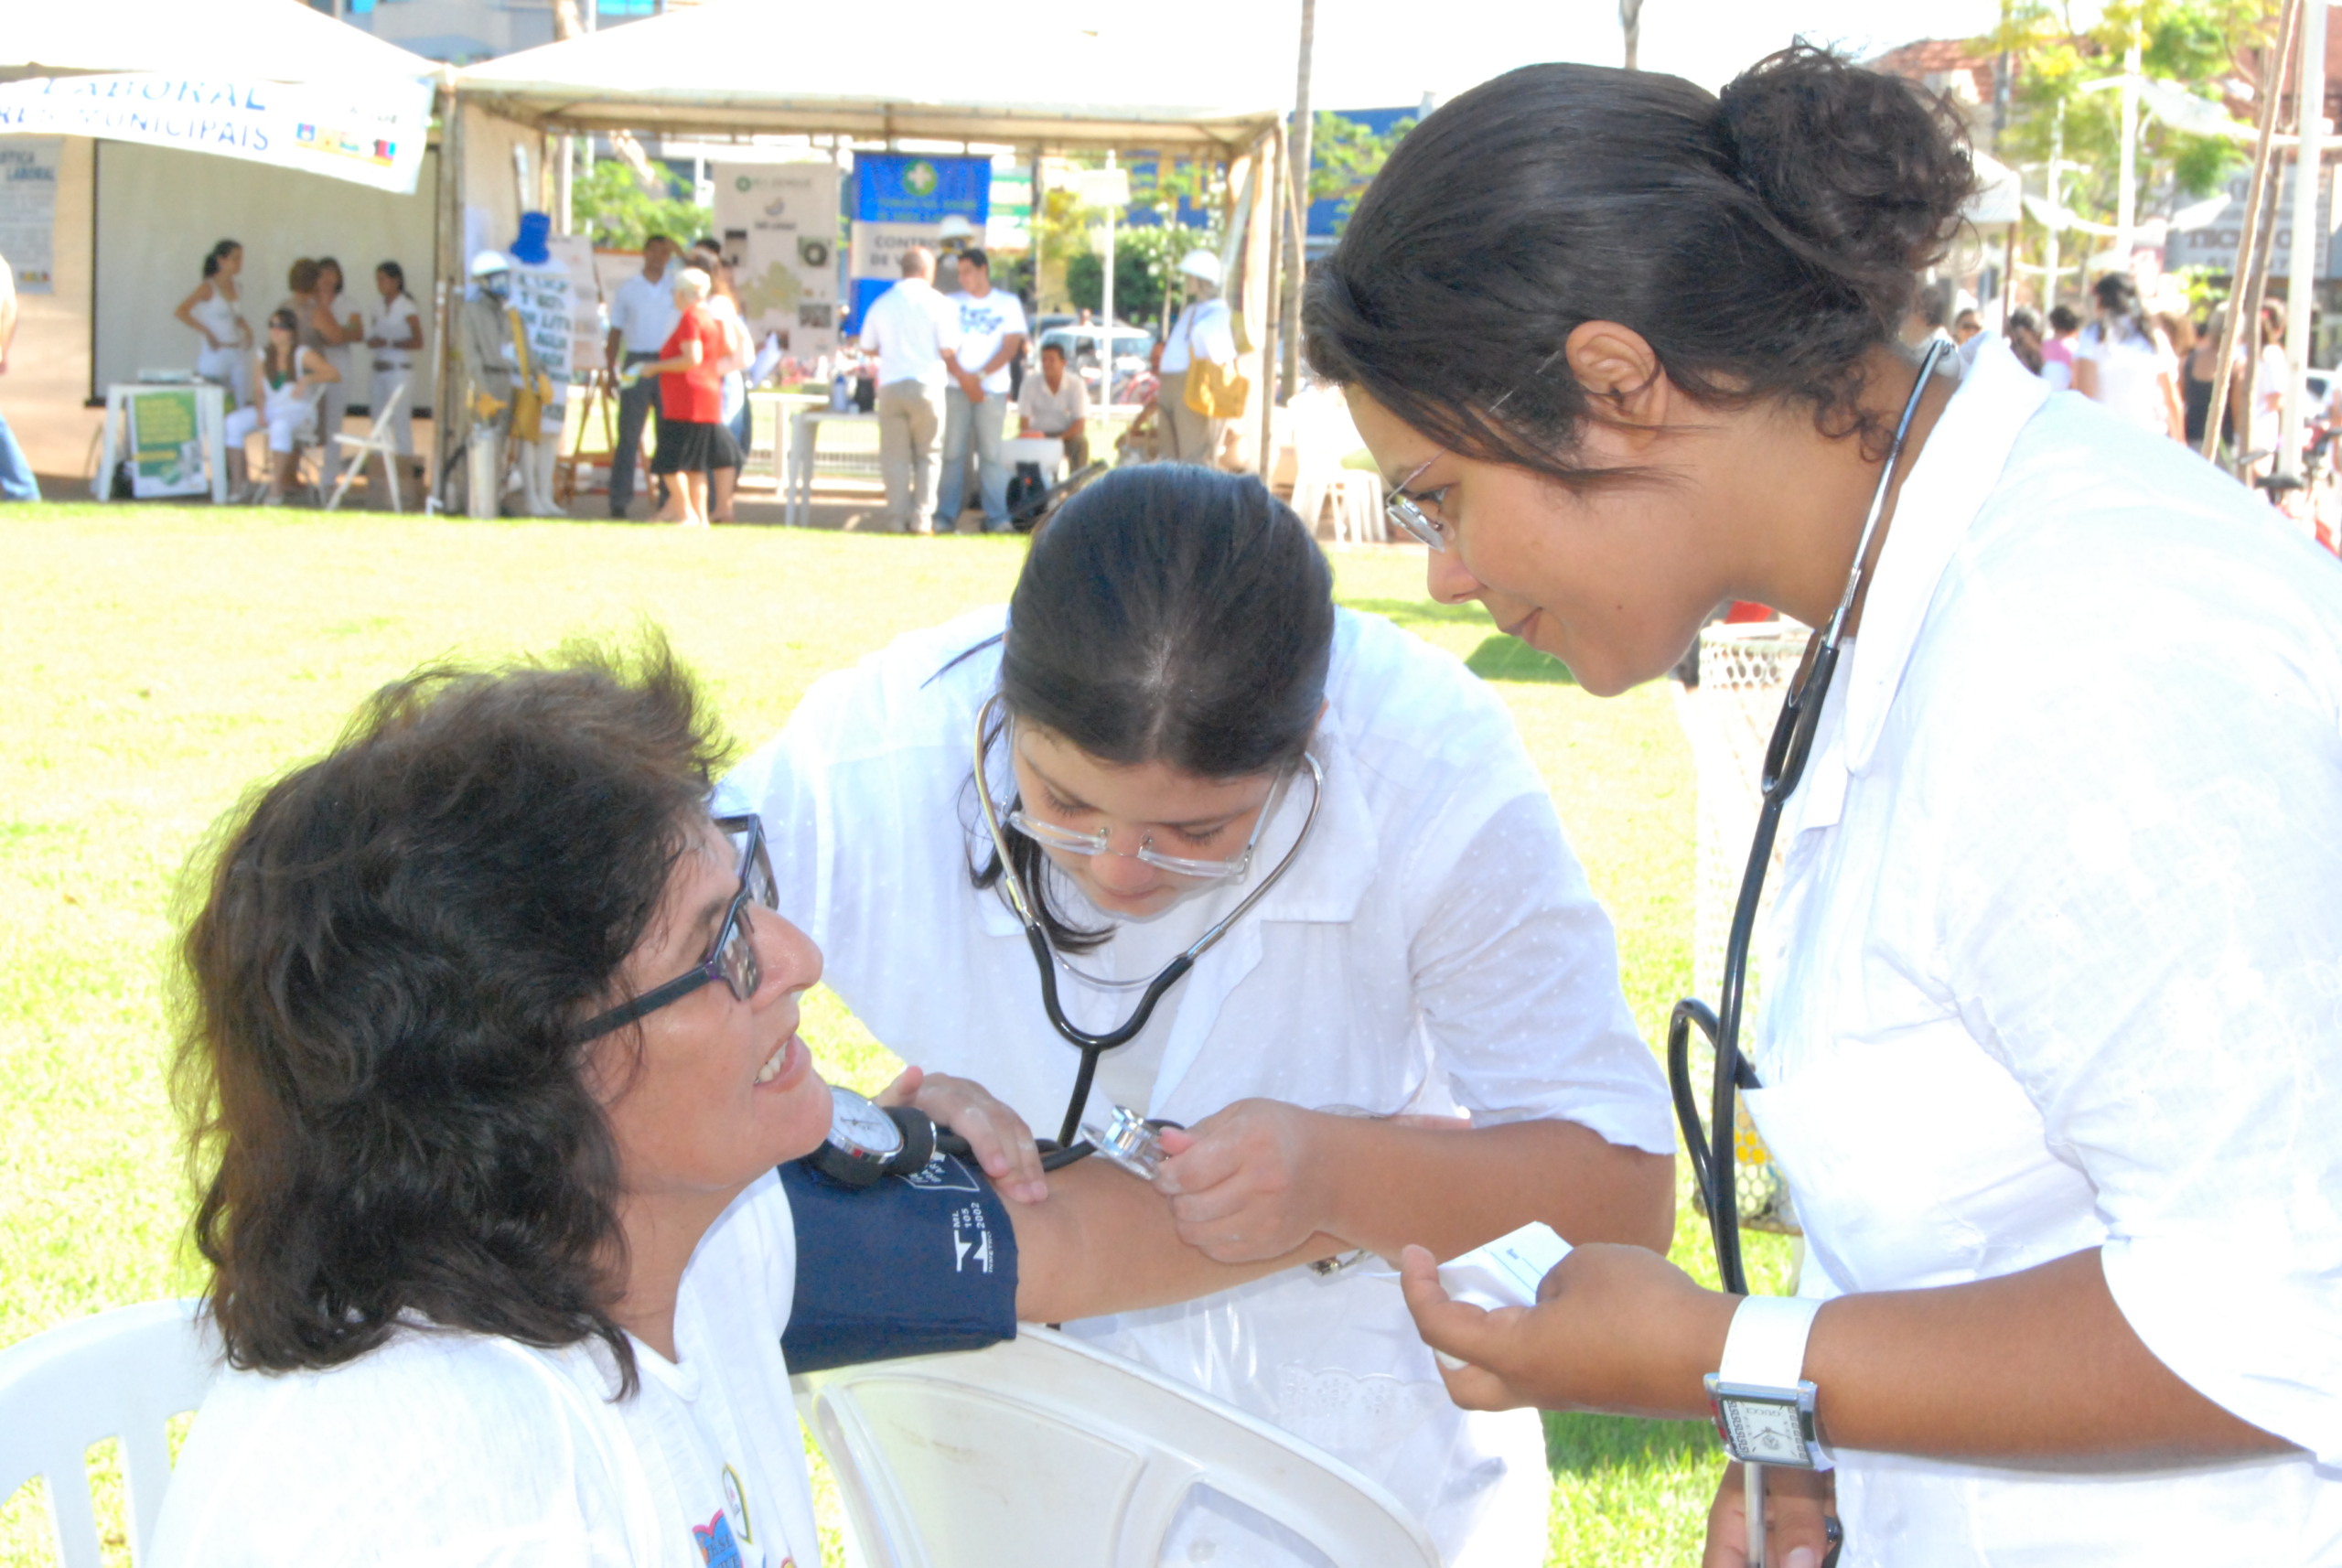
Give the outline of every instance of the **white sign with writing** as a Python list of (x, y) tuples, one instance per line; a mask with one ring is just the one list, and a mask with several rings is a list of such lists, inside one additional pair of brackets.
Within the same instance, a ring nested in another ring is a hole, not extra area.
[(712, 168), (714, 220), (750, 333), (757, 341), (776, 331), (787, 351), (805, 360), (833, 350), (838, 343), (840, 172), (833, 164), (718, 165)]
[(0, 134), (84, 135), (209, 153), (294, 168), (405, 195), (416, 189), (434, 92), (430, 81), (391, 79), (298, 84), (178, 77), (165, 72), (28, 79), (0, 85)]
[(53, 238), (55, 204), (62, 147), (62, 138), (0, 138), (0, 253), (13, 269), (16, 289), (22, 294), (53, 293)]

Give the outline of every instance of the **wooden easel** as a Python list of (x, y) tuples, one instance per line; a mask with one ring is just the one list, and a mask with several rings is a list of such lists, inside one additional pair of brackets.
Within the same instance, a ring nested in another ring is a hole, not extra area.
[[(606, 368), (592, 371), (586, 387), (587, 394), (574, 442), (568, 450), (557, 454), (553, 476), (554, 501), (566, 508), (579, 493), (607, 494), (607, 462), (618, 447), (618, 392)], [(581, 467), (593, 467), (592, 455), (587, 452), (587, 436), (598, 416), (601, 424), (605, 481), (582, 491), (576, 478)]]

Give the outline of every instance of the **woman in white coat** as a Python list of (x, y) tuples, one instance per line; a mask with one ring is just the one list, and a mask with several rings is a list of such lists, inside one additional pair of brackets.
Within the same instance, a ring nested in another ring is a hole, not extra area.
[[(1166, 464), (1114, 472), (1077, 496), (1037, 538), (1011, 603), (911, 637), (813, 687), (782, 734), (726, 780), (727, 796), (761, 812), (785, 878), (780, 903), (833, 955), (828, 980), (882, 1043), (930, 1069), (977, 1078), (1042, 1133), (1058, 1135), (1082, 1058), (1056, 1030), (977, 796), (974, 737), (1013, 873), (1044, 928), (1064, 1012), (1074, 1027), (1102, 1033), (1128, 1016), (1148, 983), (1251, 893), (1262, 895), (1168, 991), (1133, 1042), (1104, 1053), (1080, 1119), (1100, 1122), (1115, 1104), (1179, 1123), (1159, 1177), (1187, 1242), (1223, 1261), (1274, 1255), (1337, 1217), (1327, 1178), (1344, 1172), (1382, 1196), (1384, 1220), (1330, 1229), (1389, 1257), (1417, 1216), (1467, 1214), (1486, 1237), (1542, 1219), (1566, 1237), (1664, 1245), (1671, 1228), (1672, 1142), (1659, 1074), (1622, 1002), (1611, 928), (1563, 841), (1550, 799), (1499, 702), (1456, 660), (1379, 619), (1335, 610), (1326, 561), (1298, 520), (1252, 479)], [(1302, 1434), (1383, 1482), (1417, 1511), (1452, 1563), (1523, 1563), (1542, 1554), (1551, 1487), (1533, 1417), (1464, 1417), (1448, 1403), (1387, 1267), (1370, 1257), (1329, 1276), (1291, 1270), (1203, 1305), (1076, 1326), (1114, 1348)], [(1284, 1563), (1227, 1520), (1190, 1520), (1191, 1548)], [(1009, 1196), (1042, 1199), (1030, 1148), (991, 1162)]]
[[(1719, 600), (1754, 599), (1846, 633), (1781, 830), (1785, 854), (1747, 1110), (1789, 1179), (1809, 1244), (1800, 1300), (1761, 1304), (1703, 1290), (1659, 1256), (1582, 1246), (1546, 1278), (1538, 1307), (1488, 1315), (1444, 1298), (1425, 1257), (1407, 1258), (1408, 1295), (1460, 1402), (1706, 1416), (1708, 1375), (1810, 1402), (1811, 1433), (1776, 1429), (1784, 1456), (1838, 1455), (1834, 1472), (1767, 1465), (1774, 1563), (1814, 1564), (1842, 1520), (1844, 1564), (2326, 1563), (2342, 1560), (2342, 574), (2216, 469), (2083, 399), (2056, 398), (1998, 347), (1930, 381), (1894, 338), (1917, 279), (1954, 238), (1973, 176), (1947, 107), (1904, 83), (1802, 48), (1768, 59), (1715, 95), (1672, 77), (1559, 65), (1526, 67), (1459, 97), (1409, 134), (1309, 285), (1305, 338), (1316, 371), (1344, 386), (1404, 523), (1428, 540), (1434, 596), (1484, 602), (1496, 620), (1608, 693), (1665, 671)], [(1706, 1563), (1745, 1562), (1738, 1484), (1720, 1489)]]

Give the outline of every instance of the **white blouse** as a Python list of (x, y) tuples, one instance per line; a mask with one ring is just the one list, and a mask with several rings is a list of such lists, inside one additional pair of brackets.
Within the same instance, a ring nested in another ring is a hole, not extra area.
[[(1674, 1144), (1662, 1079), (1622, 999), (1612, 929), (1566, 844), (1545, 788), (1499, 700), (1456, 660), (1378, 618), (1341, 612), (1314, 754), (1326, 771), (1321, 816), (1287, 875), (1172, 990), (1138, 1041), (1105, 1057), (1100, 1083), (1149, 1113), (1189, 1123), (1247, 1096), (1378, 1114), (1466, 1111), (1481, 1124), (1554, 1117), (1583, 1123), (1613, 1143), (1664, 1153)], [(910, 1062), (983, 1081), (1045, 1135), (1055, 1135), (1079, 1059), (1047, 1022), (1024, 930), (998, 893), (972, 887), (970, 868), (991, 856), (969, 784), (974, 714), (998, 684), (996, 647), (938, 671), (1004, 627), (997, 607), (914, 635), (813, 686), (780, 736), (727, 779), (722, 794), (762, 811), (786, 913), (823, 948), (827, 979), (876, 1037)], [(1327, 1280), (1296, 1269), (1196, 1305), (1089, 1324), (1104, 1344), (1308, 1437), (1381, 1481), (1417, 1511), (1452, 1563), (1540, 1561), (1551, 1492), (1534, 1412), (1465, 1416), (1448, 1401), (1387, 1269), (1365, 1264)], [(1107, 980), (1150, 972), (1241, 888), (1193, 899), (1073, 961)], [(1061, 977), (1067, 1012), (1086, 1027), (1120, 1020), (1136, 996)], [(1271, 865), (1295, 843), (1309, 791), (1296, 784), (1264, 824), (1255, 865)], [(987, 769), (1004, 797), (1005, 750)]]
[(1810, 1243), (1809, 1294), (1924, 1287), (2000, 1276), (2095, 1246), (2123, 1316), (2156, 1357), (2211, 1401), (2305, 1450), (2292, 1455), (2122, 1475), (2055, 1474), (1853, 1452), (1838, 1474), (1847, 1564), (2327, 1563), (2342, 1561), (2342, 570), (2227, 477), (2083, 399), (2055, 398), (1996, 344), (1981, 355), (1915, 464), (1790, 817), (1751, 1113), (1789, 1180)]

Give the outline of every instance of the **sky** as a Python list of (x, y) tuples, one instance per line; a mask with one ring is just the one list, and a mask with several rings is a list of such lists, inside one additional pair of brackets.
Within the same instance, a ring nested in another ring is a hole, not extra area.
[[(1560, 59), (1613, 65), (1623, 63), (1617, 0), (1318, 0), (1312, 101), (1316, 108), (1392, 107), (1419, 102), (1427, 91), (1444, 99), (1519, 64)], [(1860, 58), (1918, 38), (1972, 38), (1995, 25), (1999, 0), (1642, 0), (1640, 66), (1675, 73), (1714, 90), (1750, 63), (1800, 36), (1846, 46)], [(1283, 5), (1253, 8), (1253, 17), (1274, 16)]]

